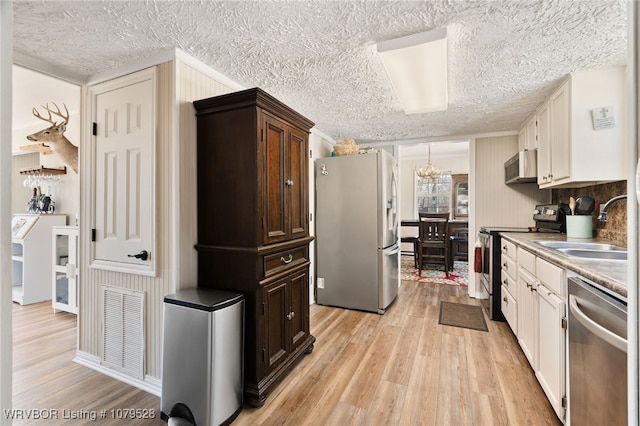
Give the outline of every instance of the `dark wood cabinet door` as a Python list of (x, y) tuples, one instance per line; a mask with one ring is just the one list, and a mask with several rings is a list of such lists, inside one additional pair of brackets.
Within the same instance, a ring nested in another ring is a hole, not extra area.
[(293, 127), (275, 117), (263, 112), (264, 120), (265, 168), (264, 185), (265, 190), (264, 211), (264, 223), (263, 244), (269, 244), (308, 236), (308, 196), (307, 183), (308, 179), (307, 140), (307, 134), (301, 130)]
[(276, 367), (286, 360), (290, 348), (289, 337), (290, 333), (289, 328), (289, 322), (286, 318), (290, 311), (287, 290), (288, 278), (275, 282), (264, 287), (264, 298), (265, 308), (264, 312), (265, 336), (264, 348), (267, 374), (274, 370)]
[(290, 285), (291, 309), (290, 321), (291, 339), (291, 351), (295, 350), (309, 335), (309, 294), (308, 277), (307, 268), (296, 273), (291, 276)]
[(286, 203), (285, 196), (286, 165), (285, 148), (287, 133), (287, 124), (263, 112), (264, 120), (264, 141), (265, 155), (263, 203), (264, 212), (263, 223), (263, 244), (268, 244), (288, 240)]
[(305, 237), (308, 233), (308, 198), (307, 183), (308, 177), (307, 162), (307, 134), (295, 128), (291, 128), (289, 135), (288, 152), (289, 167), (287, 167), (289, 175), (285, 181), (288, 192), (289, 226), (292, 238), (298, 238)]

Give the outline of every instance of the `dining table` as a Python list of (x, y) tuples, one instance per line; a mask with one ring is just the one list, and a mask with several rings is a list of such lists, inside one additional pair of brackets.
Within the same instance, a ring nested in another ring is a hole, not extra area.
[[(456, 230), (463, 228), (468, 228), (468, 219), (450, 219), (448, 222), (448, 229), (449, 235), (453, 235)], [(402, 228), (419, 228), (419, 219), (401, 219), (400, 224)], [(418, 229), (416, 232), (410, 236), (401, 236), (401, 242), (411, 242), (418, 237)], [(415, 256), (415, 252), (402, 251), (402, 254), (410, 254)], [(450, 243), (449, 248), (449, 257), (452, 258), (452, 254), (451, 252), (452, 246)], [(416, 250), (416, 246), (414, 243), (413, 250)]]

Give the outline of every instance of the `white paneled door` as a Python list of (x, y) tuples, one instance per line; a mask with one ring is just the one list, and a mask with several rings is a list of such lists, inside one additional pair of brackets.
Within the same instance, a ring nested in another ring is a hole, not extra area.
[(95, 206), (95, 252), (94, 265), (110, 266), (114, 269), (150, 265), (153, 245), (154, 207), (153, 163), (155, 121), (154, 116), (154, 81), (152, 73), (142, 74), (142, 81), (131, 81), (125, 78), (121, 86), (97, 93), (95, 99)]

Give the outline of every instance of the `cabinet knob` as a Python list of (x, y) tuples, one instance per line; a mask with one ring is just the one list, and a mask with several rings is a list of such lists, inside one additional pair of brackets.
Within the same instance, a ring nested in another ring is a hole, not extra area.
[(508, 303), (508, 298), (505, 296), (503, 299), (504, 302), (507, 303)]
[(291, 262), (292, 262), (293, 258), (294, 257), (290, 254), (289, 253), (288, 258), (281, 257), (280, 259), (283, 264), (287, 264)]
[(295, 313), (292, 311), (290, 312), (286, 315), (286, 316), (288, 320), (292, 320), (294, 317)]
[(503, 265), (504, 268), (507, 269), (508, 269), (508, 264), (505, 262)]
[(290, 179), (289, 179), (285, 181), (285, 184), (288, 186), (292, 186), (294, 185), (294, 181)]

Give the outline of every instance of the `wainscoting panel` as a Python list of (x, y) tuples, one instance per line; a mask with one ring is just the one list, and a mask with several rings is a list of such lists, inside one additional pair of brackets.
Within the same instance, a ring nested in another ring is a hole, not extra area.
[(475, 170), (476, 194), (475, 198), (476, 224), (478, 228), (485, 226), (516, 227), (524, 227), (533, 226), (534, 222), (532, 218), (535, 205), (550, 202), (551, 196), (550, 190), (540, 190), (536, 183), (531, 183), (508, 185), (504, 184), (504, 162), (518, 152), (517, 135), (496, 137), (476, 138)]
[(174, 205), (178, 211), (180, 229), (177, 237), (176, 256), (183, 256), (176, 272), (178, 284), (181, 288), (195, 287), (197, 283), (197, 257), (193, 246), (197, 241), (197, 211), (196, 124), (196, 117), (193, 101), (231, 92), (235, 90), (219, 82), (214, 78), (184, 62), (178, 62), (177, 70), (179, 121), (179, 141), (176, 154), (180, 159), (179, 181), (180, 186), (176, 193), (176, 199)]

